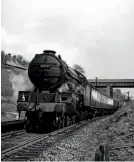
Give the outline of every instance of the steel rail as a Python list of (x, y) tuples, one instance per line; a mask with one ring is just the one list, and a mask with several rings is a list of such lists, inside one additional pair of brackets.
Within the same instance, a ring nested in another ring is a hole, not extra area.
[(5, 156), (8, 156), (13, 153), (17, 152), (17, 151), (27, 147), (27, 146), (32, 145), (43, 140), (48, 138), (59, 133), (63, 132), (72, 128), (81, 126), (89, 122), (83, 121), (78, 125), (76, 127), (76, 124), (70, 125), (72, 126), (65, 127), (59, 130), (56, 130), (56, 131), (43, 135), (45, 134), (41, 135), (36, 136), (38, 137), (34, 137), (34, 138), (29, 140), (25, 142), (20, 143), (20, 144), (15, 146), (2, 151), (1, 152), (1, 160), (4, 159)]
[(25, 133), (27, 132), (23, 129), (24, 130), (11, 131), (7, 133), (2, 133), (1, 136), (1, 140), (2, 140), (11, 136), (17, 136), (21, 134)]

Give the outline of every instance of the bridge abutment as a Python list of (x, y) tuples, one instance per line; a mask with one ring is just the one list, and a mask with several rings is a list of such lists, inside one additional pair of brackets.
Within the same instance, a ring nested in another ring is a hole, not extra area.
[(107, 94), (108, 96), (113, 97), (113, 90), (112, 86), (107, 86), (106, 90), (107, 88)]

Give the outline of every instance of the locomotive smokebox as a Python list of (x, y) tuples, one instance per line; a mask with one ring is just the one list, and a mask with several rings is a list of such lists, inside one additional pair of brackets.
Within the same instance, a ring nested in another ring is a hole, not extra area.
[(42, 54), (36, 54), (35, 56), (29, 65), (28, 72), (29, 77), (31, 81), (34, 85), (37, 88), (41, 90), (48, 90), (53, 91), (63, 83), (64, 75), (64, 71), (61, 60), (54, 54), (57, 52), (50, 50), (44, 50)]

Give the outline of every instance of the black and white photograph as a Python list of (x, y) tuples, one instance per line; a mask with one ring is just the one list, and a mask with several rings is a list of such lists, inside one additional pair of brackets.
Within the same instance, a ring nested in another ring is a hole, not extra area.
[(1, 0), (1, 161), (134, 161), (134, 0)]

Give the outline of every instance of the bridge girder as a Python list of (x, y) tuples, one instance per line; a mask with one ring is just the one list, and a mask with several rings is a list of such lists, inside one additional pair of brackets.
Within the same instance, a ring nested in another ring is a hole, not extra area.
[(89, 81), (89, 82), (98, 88), (107, 88), (105, 87), (109, 86), (113, 88), (134, 88), (134, 79), (100, 79), (94, 80), (96, 79), (91, 79), (87, 81)]

